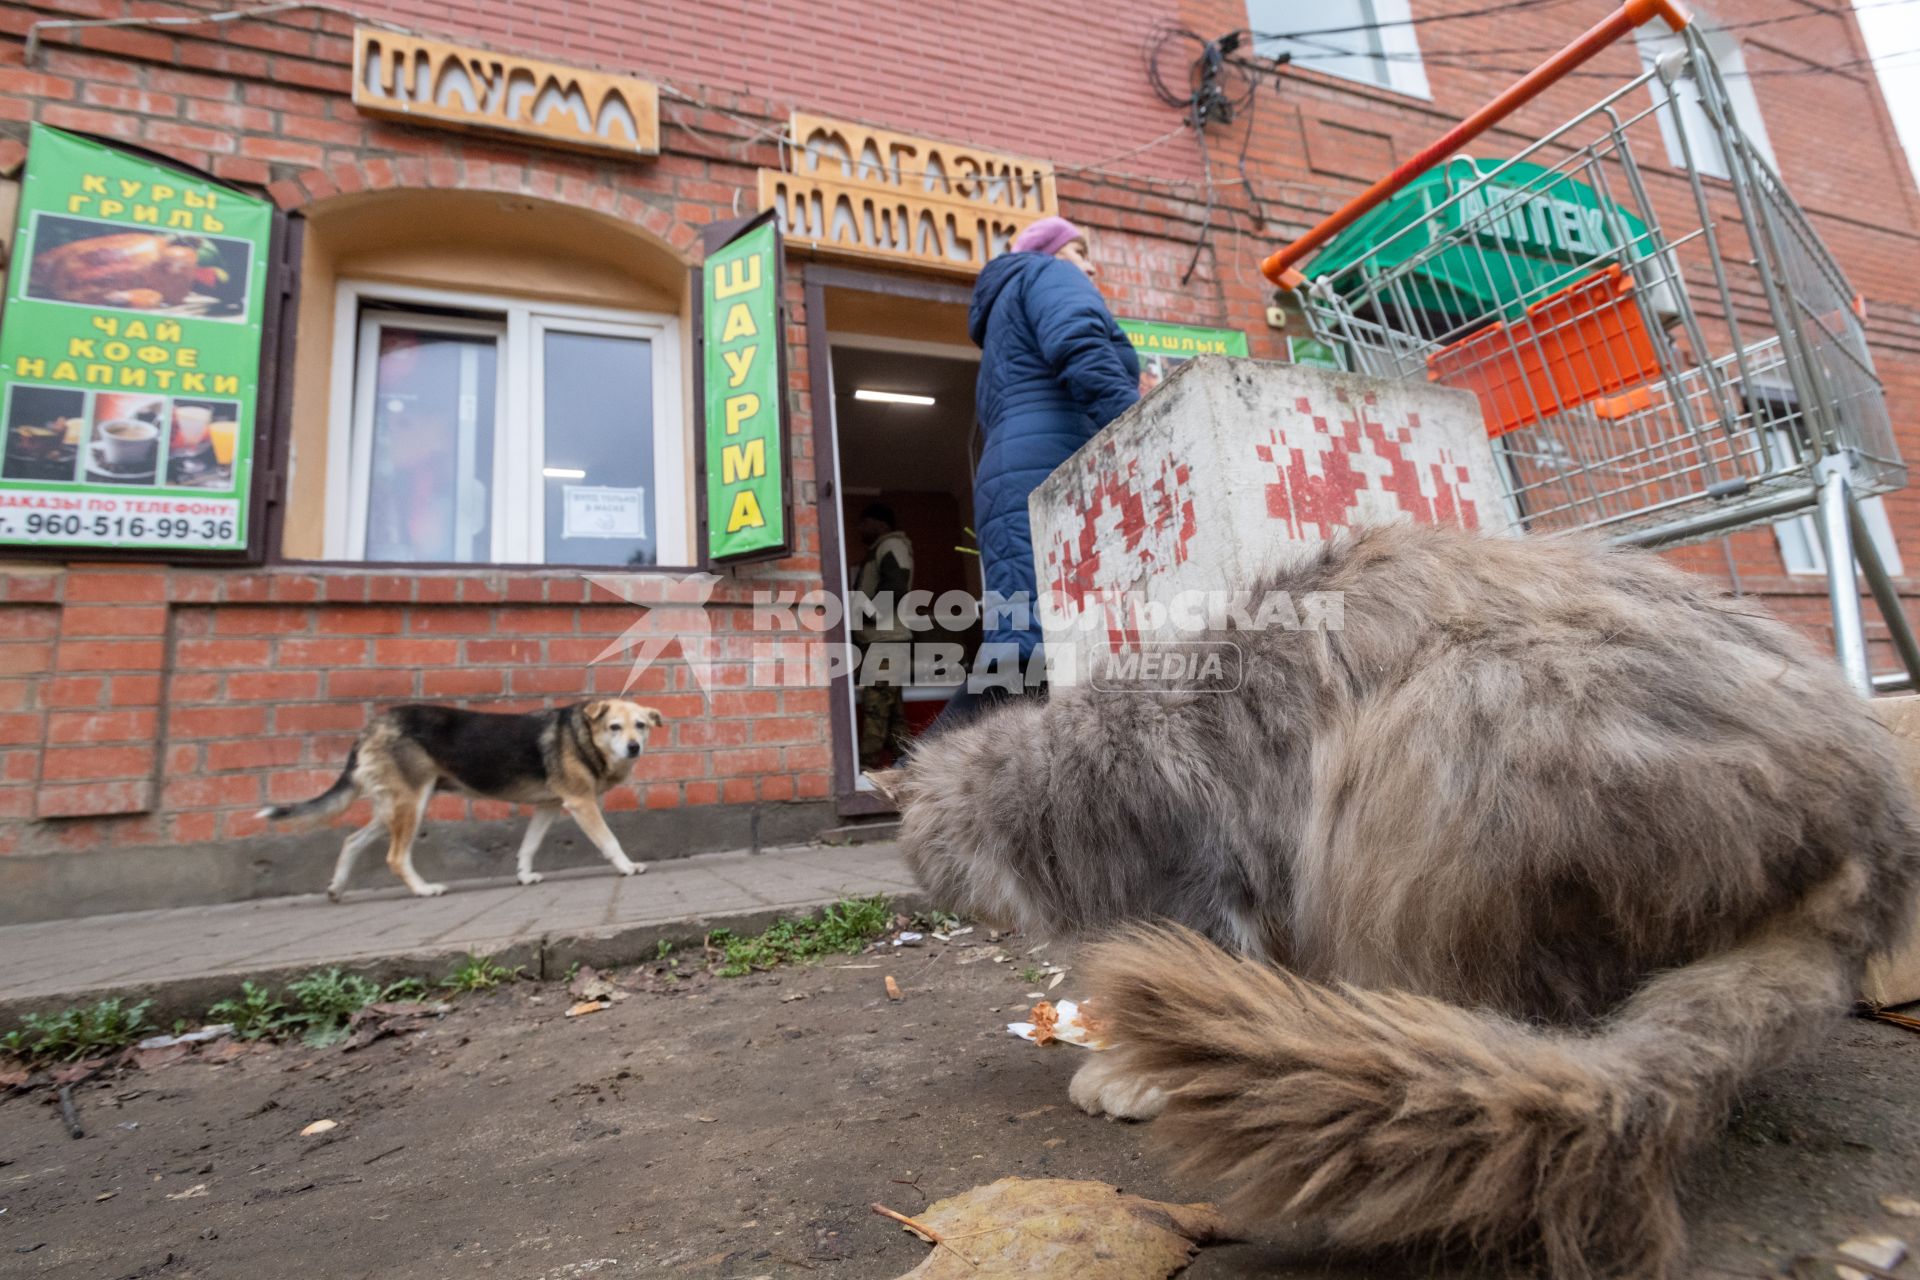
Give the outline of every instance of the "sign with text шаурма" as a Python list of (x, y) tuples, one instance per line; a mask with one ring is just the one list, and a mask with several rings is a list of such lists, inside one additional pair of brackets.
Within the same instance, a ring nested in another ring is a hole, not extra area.
[(31, 139), (0, 333), (0, 544), (234, 552), (247, 546), (266, 282), (274, 210), (267, 202), (45, 126), (35, 126)]
[(779, 366), (778, 234), (771, 221), (762, 223), (708, 256), (703, 275), (703, 372), (705, 391), (703, 442), (706, 478), (708, 559), (717, 561), (772, 554), (788, 547)]

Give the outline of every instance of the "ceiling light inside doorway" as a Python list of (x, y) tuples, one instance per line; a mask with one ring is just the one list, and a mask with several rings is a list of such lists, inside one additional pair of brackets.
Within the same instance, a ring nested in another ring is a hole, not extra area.
[(544, 467), (543, 476), (547, 478), (568, 479), (583, 479), (586, 475), (585, 470), (559, 467)]
[(859, 388), (853, 392), (856, 400), (884, 403), (930, 406), (936, 403), (934, 396)]

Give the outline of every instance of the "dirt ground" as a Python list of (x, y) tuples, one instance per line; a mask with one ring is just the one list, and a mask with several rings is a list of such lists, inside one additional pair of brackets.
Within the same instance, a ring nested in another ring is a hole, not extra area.
[[(1014, 959), (994, 964), (985, 947), (936, 944), (731, 980), (701, 978), (569, 1020), (563, 986), (524, 983), (464, 1000), (430, 1029), (356, 1050), (266, 1047), (218, 1064), (201, 1057), (87, 1083), (75, 1092), (85, 1138), (71, 1140), (44, 1089), (0, 1103), (0, 1275), (112, 1280), (123, 1277), (595, 1277), (897, 1277), (919, 1264), (928, 1247), (868, 1209), (876, 1201), (909, 1215), (933, 1200), (1003, 1176), (1097, 1178), (1157, 1198), (1202, 1199), (1207, 1189), (1169, 1180), (1144, 1128), (1085, 1117), (1066, 1104), (1065, 1083), (1084, 1050), (1034, 1047), (1002, 1030), (1036, 987), (1018, 971), (1039, 963), (1017, 937), (1001, 944)], [(1690, 1180), (1697, 1276), (1835, 1275), (1815, 1258), (1856, 1232), (1890, 1232), (1920, 1246), (1920, 1218), (1896, 1218), (1878, 1203), (1882, 1196), (1920, 1196), (1920, 1037), (1889, 1025), (1849, 1021), (1815, 1059), (1765, 1080)], [(1425, 1258), (1334, 1259), (1300, 1237), (1208, 1248), (1186, 1274), (1196, 1280), (1479, 1275)], [(1074, 993), (1071, 947), (1044, 952), (1069, 970), (1055, 997)], [(321, 1118), (339, 1122), (327, 1135), (301, 1138), (300, 1128)], [(885, 975), (894, 975), (905, 998), (886, 999)]]

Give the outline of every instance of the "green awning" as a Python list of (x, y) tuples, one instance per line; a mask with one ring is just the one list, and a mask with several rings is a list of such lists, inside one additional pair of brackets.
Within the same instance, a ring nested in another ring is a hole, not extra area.
[(1334, 292), (1356, 304), (1374, 295), (1367, 282), (1389, 273), (1399, 277), (1392, 298), (1401, 305), (1463, 319), (1514, 314), (1585, 274), (1577, 268), (1608, 262), (1632, 263), (1646, 256), (1653, 245), (1646, 223), (1574, 178), (1535, 164), (1459, 157), (1418, 177), (1396, 195), (1361, 218), (1317, 253), (1304, 270), (1309, 279), (1324, 279)]

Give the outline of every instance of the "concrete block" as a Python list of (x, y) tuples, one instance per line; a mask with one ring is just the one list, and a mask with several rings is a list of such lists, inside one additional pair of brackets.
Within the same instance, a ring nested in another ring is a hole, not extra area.
[(1431, 384), (1390, 381), (1287, 364), (1208, 356), (1191, 360), (1061, 466), (1029, 498), (1050, 681), (1077, 684), (1105, 657), (1176, 637), (1175, 621), (1140, 616), (1139, 601), (1168, 606), (1179, 593), (1245, 590), (1265, 571), (1349, 526), (1395, 521), (1451, 522), (1502, 534), (1511, 527), (1506, 501), (1477, 400), (1469, 393)]

